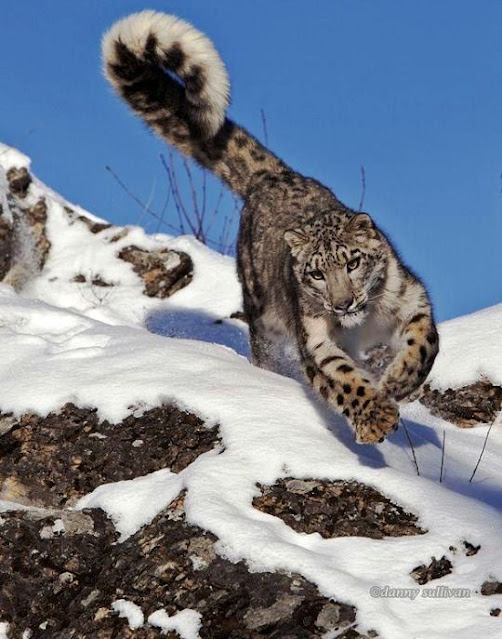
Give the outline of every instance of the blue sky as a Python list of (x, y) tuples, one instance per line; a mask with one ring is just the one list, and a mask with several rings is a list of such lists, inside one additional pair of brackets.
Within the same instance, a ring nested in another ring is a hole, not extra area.
[(495, 0), (342, 0), (189, 0), (151, 1), (133, 0), (28, 0), (3, 5), (0, 45), (0, 71), (3, 89), (0, 104), (0, 140), (19, 148), (32, 158), (35, 174), (68, 199), (120, 225), (141, 222), (152, 232), (158, 225), (127, 196), (104, 167), (109, 164), (133, 192), (159, 211), (166, 193), (166, 177), (158, 156), (165, 149), (111, 92), (100, 72), (100, 35), (117, 19), (134, 11), (151, 8), (177, 14), (207, 33), (215, 42), (228, 67), (232, 82), (231, 117), (263, 139), (260, 109), (266, 113), (270, 147), (292, 167), (325, 183), (347, 204), (357, 208), (361, 194), (361, 165), (366, 169), (365, 206), (395, 244), (404, 259), (429, 287), (438, 319), (446, 319), (502, 301), (501, 267), (502, 217), (502, 2)]

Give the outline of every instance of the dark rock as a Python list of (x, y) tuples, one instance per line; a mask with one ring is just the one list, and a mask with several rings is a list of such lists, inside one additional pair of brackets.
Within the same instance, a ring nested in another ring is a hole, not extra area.
[(12, 224), (6, 219), (0, 205), (0, 280), (3, 280), (11, 268), (13, 244), (13, 231)]
[(17, 246), (22, 246), (25, 241), (22, 237), (23, 233), (28, 233), (34, 248), (33, 254), (34, 266), (39, 271), (42, 269), (47, 259), (51, 244), (46, 235), (47, 211), (47, 206), (44, 198), (39, 198), (33, 206), (26, 206), (20, 198), (15, 202), (11, 202), (11, 210), (14, 216), (19, 221), (14, 225), (13, 248), (14, 265), (17, 257), (23, 258), (23, 252), (17, 250)]
[[(47, 204), (44, 198), (40, 198), (33, 204), (33, 197), (27, 198), (33, 178), (25, 167), (18, 168), (12, 167), (7, 173), (8, 190), (7, 199), (10, 216), (3, 213), (0, 217), (0, 278), (19, 290), (42, 269), (47, 259), (51, 246), (46, 234), (47, 214)], [(163, 298), (168, 297), (191, 281), (193, 269), (192, 261), (187, 254), (164, 248), (149, 250), (133, 246), (128, 246), (120, 251), (119, 258), (132, 264), (134, 270), (143, 280), (145, 285), (144, 294), (151, 297)], [(98, 234), (114, 227), (109, 224), (95, 221), (77, 213), (67, 205), (64, 209), (70, 224), (79, 223), (84, 224), (92, 234)], [(113, 236), (103, 238), (107, 242), (115, 242), (129, 234), (127, 229), (116, 227), (117, 231)], [(91, 283), (95, 286), (114, 286), (97, 275)], [(26, 250), (26, 246), (30, 247), (29, 256)]]
[(24, 285), (42, 269), (45, 263), (51, 246), (46, 234), (47, 206), (44, 198), (39, 198), (35, 203), (27, 204), (27, 198), (33, 178), (25, 167), (11, 167), (7, 173), (8, 189), (6, 195), (9, 217), (3, 209), (0, 225), (0, 248), (2, 257), (0, 259), (0, 276), (2, 280), (10, 284), (17, 290), (22, 289)]
[(501, 614), (502, 610), (499, 608), (493, 608), (495, 609), (491, 609), (490, 614), (492, 616), (501, 616)]
[(59, 413), (53, 413), (44, 418), (33, 415), (25, 415), (19, 420), (9, 422), (9, 429), (0, 439), (0, 497), (23, 503), (44, 506), (59, 507), (74, 502), (81, 496), (90, 492), (103, 483), (131, 479), (167, 467), (178, 473), (203, 453), (219, 445), (217, 429), (207, 429), (198, 417), (172, 406), (162, 406), (145, 412), (139, 416), (130, 415), (119, 426), (99, 421), (95, 410), (67, 404)]
[(135, 246), (127, 246), (119, 252), (118, 257), (123, 260), (132, 264), (134, 270), (145, 282), (144, 294), (150, 297), (165, 298), (187, 285), (191, 281), (193, 273), (193, 265), (190, 257), (185, 253), (172, 250), (165, 248), (151, 251)]
[(424, 563), (412, 570), (411, 575), (416, 582), (422, 585), (427, 583), (433, 580), (441, 578), (451, 573), (453, 567), (450, 560), (443, 556), (442, 558), (438, 560), (433, 556), (431, 562), (427, 567)]
[(465, 540), (462, 542), (465, 549), (465, 555), (468, 556), (472, 556), (477, 554), (481, 547), (480, 545), (476, 546)]
[(11, 193), (21, 198), (25, 198), (32, 180), (31, 176), (26, 167), (11, 167), (7, 173), (7, 179)]
[(113, 528), (100, 511), (85, 511), (79, 514), (90, 519), (88, 530), (63, 531), (52, 535), (43, 532), (55, 528), (53, 515), (35, 519), (28, 513), (5, 513), (0, 541), (0, 572), (5, 578), (0, 598), (3, 619), (10, 623), (10, 638), (20, 639), (24, 630), (30, 629), (32, 639), (100, 639), (120, 637), (147, 639), (158, 637), (158, 631), (147, 626), (131, 631), (125, 619), (118, 616), (110, 607), (114, 600), (122, 598), (137, 604), (146, 617), (161, 607), (170, 615), (187, 608), (197, 610), (202, 616), (201, 639), (222, 639), (297, 638), (322, 637), (330, 630), (338, 631), (341, 639), (363, 639), (356, 626), (356, 612), (353, 607), (321, 597), (314, 586), (298, 575), (263, 572), (250, 572), (244, 562), (232, 563), (217, 555), (214, 548), (216, 538), (209, 533), (185, 522), (183, 499), (181, 495), (165, 512), (123, 543), (117, 544)]
[[(89, 283), (94, 286), (101, 287), (112, 287), (116, 285), (108, 281), (103, 280), (100, 276), (94, 276)], [(71, 281), (77, 283), (87, 283), (88, 281), (85, 275), (81, 274), (77, 274), (77, 275), (73, 277)]]
[(114, 285), (113, 283), (107, 282), (104, 280), (99, 276), (94, 276), (91, 282), (92, 286), (105, 287), (113, 287)]
[[(90, 592), (94, 576), (110, 568), (109, 548), (118, 539), (114, 528), (100, 509), (74, 513), (88, 520), (88, 526), (81, 529), (65, 530), (49, 536), (46, 531), (51, 528), (57, 528), (58, 518), (53, 515), (33, 514), (29, 512), (3, 513), (0, 541), (0, 608), (3, 620), (11, 623), (9, 639), (21, 638), (23, 630), (31, 627), (33, 633), (31, 637), (47, 636), (57, 625), (54, 620), (65, 609), (69, 607), (76, 596), (80, 601), (83, 593)], [(39, 627), (46, 623), (45, 632)]]
[(86, 226), (91, 233), (97, 234), (114, 226), (108, 223), (97, 222), (88, 217), (76, 213), (74, 210), (67, 206), (64, 207), (65, 212), (72, 223), (76, 221), (80, 222)]
[(436, 389), (432, 390), (428, 384), (423, 389), (420, 400), (430, 411), (431, 413), (459, 426), (465, 428), (472, 427), (479, 423), (489, 424), (493, 422), (502, 409), (502, 386), (493, 384), (487, 380), (481, 380), (473, 384), (460, 388), (441, 391)]
[(387, 536), (417, 535), (426, 532), (418, 526), (416, 516), (406, 511), (373, 488), (355, 481), (302, 480), (289, 478), (279, 480), (272, 486), (261, 487), (262, 494), (253, 501), (254, 507), (262, 511), (280, 518), (297, 532), (308, 533), (319, 533), (325, 538), (345, 536), (361, 536), (379, 539)]
[(494, 579), (490, 581), (486, 580), (481, 587), (481, 594), (487, 596), (502, 594), (502, 583), (499, 581)]
[(121, 597), (138, 605), (146, 617), (161, 607), (170, 615), (189, 607), (202, 614), (201, 638), (221, 639), (296, 638), (320, 637), (333, 630), (343, 639), (364, 639), (357, 629), (354, 607), (322, 597), (314, 586), (299, 575), (250, 571), (244, 562), (232, 563), (217, 555), (214, 535), (185, 522), (183, 494), (162, 513), (125, 542), (118, 544), (115, 529), (100, 510), (75, 511), (64, 508), (102, 483), (132, 478), (167, 466), (177, 473), (204, 452), (219, 445), (216, 429), (207, 429), (200, 419), (169, 405), (127, 417), (119, 426), (99, 421), (95, 410), (78, 408), (70, 404), (44, 418), (28, 414), (17, 420), (11, 415), (2, 416), (8, 423), (0, 440), (0, 472), (3, 497), (40, 507), (34, 510), (2, 513), (0, 544), (0, 605), (2, 620), (10, 623), (9, 638), (18, 639), (29, 628), (33, 639), (101, 639), (119, 637), (154, 639), (159, 631), (147, 625), (134, 631), (110, 606)]

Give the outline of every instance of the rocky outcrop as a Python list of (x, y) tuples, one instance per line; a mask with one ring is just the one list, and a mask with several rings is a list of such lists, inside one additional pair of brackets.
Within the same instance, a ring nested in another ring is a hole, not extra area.
[(423, 585), (433, 580), (441, 578), (451, 573), (453, 569), (452, 562), (447, 557), (443, 556), (439, 560), (432, 556), (431, 563), (427, 565), (423, 564), (416, 567), (411, 573), (412, 578), (419, 584)]
[[(5, 414), (1, 420), (0, 475), (3, 479), (0, 497), (26, 505), (30, 510), (3, 513), (0, 540), (0, 574), (5, 576), (0, 593), (1, 620), (9, 622), (10, 639), (21, 638), (28, 628), (33, 639), (47, 637), (54, 639), (107, 639), (113, 637), (157, 638), (160, 631), (147, 624), (134, 630), (113, 610), (112, 603), (121, 598), (138, 605), (145, 617), (162, 608), (170, 615), (188, 609), (198, 612), (203, 620), (200, 638), (257, 639), (261, 637), (296, 638), (323, 637), (331, 630), (343, 639), (377, 637), (376, 633), (361, 635), (357, 628), (355, 607), (325, 598), (301, 575), (250, 571), (244, 562), (233, 563), (218, 555), (215, 536), (185, 521), (183, 493), (155, 519), (121, 544), (113, 525), (100, 510), (75, 511), (68, 508), (81, 496), (104, 483), (129, 479), (166, 467), (179, 473), (205, 451), (221, 448), (217, 428), (208, 428), (198, 417), (169, 405), (143, 412), (139, 408), (117, 426), (99, 420), (95, 410), (68, 405), (44, 418), (29, 414), (17, 419)], [(257, 508), (283, 517), (282, 504), (290, 498), (293, 509), (306, 507), (304, 524), (324, 532), (331, 513), (336, 524), (342, 509), (352, 503), (351, 523), (342, 527), (342, 534), (366, 534), (378, 538), (386, 534), (420, 534), (413, 518), (376, 491), (358, 484), (287, 480), (279, 492), (270, 487), (254, 502)], [(375, 521), (380, 511), (383, 523)]]
[(166, 248), (153, 251), (148, 251), (135, 246), (128, 246), (119, 252), (118, 257), (132, 265), (134, 271), (144, 280), (144, 294), (150, 297), (164, 298), (168, 297), (181, 288), (189, 284), (192, 278), (193, 266), (190, 257), (185, 253), (174, 251)]
[(322, 597), (314, 586), (299, 575), (249, 571), (244, 562), (232, 563), (218, 555), (215, 548), (216, 537), (197, 527), (186, 524), (182, 496), (160, 516), (122, 544), (116, 544), (117, 537), (112, 525), (99, 510), (78, 512), (81, 523), (70, 529), (57, 516), (30, 512), (4, 514), (0, 544), (0, 573), (9, 576), (0, 591), (0, 609), (10, 624), (10, 638), (19, 639), (28, 628), (31, 638), (72, 639), (108, 639), (112, 637), (158, 639), (159, 631), (146, 623), (142, 628), (130, 629), (126, 620), (113, 611), (111, 604), (119, 598), (137, 604), (146, 619), (155, 611), (163, 608), (170, 616), (186, 608), (200, 613), (203, 623), (200, 632), (201, 639), (258, 639), (265, 636), (286, 639), (322, 637), (332, 630), (341, 639), (376, 637), (376, 633), (361, 635), (355, 628), (356, 611), (353, 607)]
[(216, 428), (208, 429), (198, 417), (172, 406), (163, 406), (126, 418), (119, 426), (99, 421), (95, 410), (80, 408), (68, 403), (60, 412), (51, 414), (43, 418), (28, 413), (17, 420), (5, 415), (3, 421), (9, 420), (0, 441), (0, 498), (32, 506), (58, 508), (69, 506), (101, 484), (132, 479), (166, 467), (177, 473), (194, 461), (199, 455), (221, 445)]
[(493, 384), (488, 380), (480, 380), (475, 383), (461, 388), (443, 390), (431, 389), (430, 385), (425, 386), (420, 397), (420, 402), (427, 406), (431, 413), (440, 417), (463, 428), (470, 428), (479, 423), (491, 424), (502, 410), (502, 386)]
[(272, 486), (261, 487), (262, 494), (253, 501), (253, 507), (280, 518), (293, 529), (301, 533), (319, 533), (325, 538), (348, 536), (359, 536), (380, 539), (389, 536), (419, 535), (427, 532), (418, 526), (416, 516), (407, 512), (373, 488), (356, 481), (326, 481), (288, 478), (279, 480)]
[[(16, 290), (20, 290), (42, 270), (50, 254), (51, 246), (47, 233), (47, 227), (53, 195), (49, 191), (45, 192), (39, 184), (35, 184), (31, 174), (26, 166), (12, 166), (5, 172), (5, 190), (4, 205), (0, 209), (0, 280), (12, 285)], [(144, 294), (149, 297), (166, 298), (189, 283), (192, 279), (193, 265), (190, 257), (186, 253), (166, 248), (147, 248), (131, 245), (117, 251), (117, 257), (131, 264), (134, 271), (144, 283)], [(64, 205), (63, 209), (71, 225), (76, 222), (83, 224), (92, 235), (96, 236), (96, 240), (112, 244), (127, 236), (128, 229), (101, 222), (76, 212), (69, 205)], [(74, 278), (75, 282), (87, 282), (87, 278), (83, 273), (78, 280)], [(115, 282), (108, 282), (107, 286), (115, 286)], [(96, 285), (92, 280), (89, 284)]]
[(12, 224), (3, 213), (3, 209), (0, 204), (0, 280), (3, 280), (9, 271), (12, 259), (12, 251), (13, 243), (12, 232), (13, 234)]
[(37, 197), (30, 193), (32, 178), (26, 167), (13, 167), (8, 170), (6, 175), (7, 185), (5, 200), (8, 210), (2, 210), (1, 234), (3, 254), (1, 268), (2, 279), (13, 286), (16, 290), (20, 290), (32, 277), (43, 268), (51, 246), (46, 234), (47, 214), (47, 206), (45, 197)]

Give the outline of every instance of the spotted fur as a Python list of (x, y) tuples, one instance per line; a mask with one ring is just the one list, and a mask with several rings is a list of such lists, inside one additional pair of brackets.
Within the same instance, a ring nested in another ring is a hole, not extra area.
[[(305, 377), (323, 400), (353, 423), (359, 443), (380, 442), (399, 422), (398, 401), (410, 396), (424, 382), (438, 351), (438, 337), (428, 296), (423, 284), (405, 267), (386, 237), (367, 213), (357, 213), (342, 204), (328, 188), (293, 171), (247, 132), (224, 115), (228, 99), (228, 83), (225, 68), (211, 42), (197, 30), (174, 17), (149, 11), (135, 14), (115, 24), (103, 39), (104, 72), (117, 92), (152, 129), (186, 155), (191, 157), (223, 179), (244, 201), (238, 241), (238, 271), (243, 290), (245, 314), (249, 323), (252, 354), (255, 365), (275, 371), (281, 371), (278, 347), (290, 342), (296, 347)], [(394, 357), (378, 381), (365, 370), (364, 354), (374, 343), (389, 343)]]

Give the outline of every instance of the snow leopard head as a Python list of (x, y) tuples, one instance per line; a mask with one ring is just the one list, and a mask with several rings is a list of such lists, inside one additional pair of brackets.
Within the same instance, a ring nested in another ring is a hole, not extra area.
[(341, 326), (348, 328), (362, 324), (368, 314), (368, 305), (380, 297), (385, 280), (388, 262), (391, 252), (390, 246), (384, 237), (375, 226), (369, 215), (361, 213), (341, 218), (338, 212), (334, 215), (328, 212), (315, 218), (303, 227), (286, 231), (284, 238), (289, 246), (293, 260), (293, 271), (301, 291), (314, 309), (324, 313), (329, 312)]

